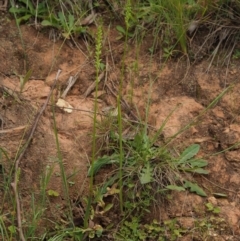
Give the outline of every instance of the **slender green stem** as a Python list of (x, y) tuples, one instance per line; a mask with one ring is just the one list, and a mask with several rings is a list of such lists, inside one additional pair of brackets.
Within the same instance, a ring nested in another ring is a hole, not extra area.
[[(69, 196), (69, 191), (68, 186), (67, 179), (64, 167), (62, 155), (60, 148), (60, 144), (59, 143), (57, 127), (55, 115), (55, 105), (53, 104), (52, 106), (53, 122), (55, 139), (56, 143), (58, 160), (59, 165), (61, 174), (61, 176), (63, 183), (65, 200), (67, 201), (69, 214), (68, 213), (69, 220), (72, 224), (74, 227), (73, 219), (71, 203)], [(53, 100), (51, 101), (53, 102)]]
[[(98, 26), (97, 36), (96, 43), (95, 58), (96, 78), (95, 83), (96, 81), (94, 107), (93, 126), (93, 131), (92, 150), (92, 156), (91, 165), (94, 166), (94, 162), (96, 158), (96, 144), (97, 126), (98, 100), (97, 102), (98, 95), (98, 91), (99, 75), (101, 64), (101, 60), (102, 40), (102, 25)], [(89, 190), (89, 194), (88, 201), (86, 211), (84, 219), (84, 228), (88, 228), (89, 219), (91, 208), (93, 194), (94, 174), (93, 168), (90, 170), (92, 170), (90, 174)]]
[(122, 181), (123, 175), (123, 162), (124, 156), (123, 151), (122, 134), (122, 122), (121, 107), (120, 96), (117, 97), (118, 115), (118, 122), (119, 140), (119, 149), (120, 153), (119, 166), (119, 186), (120, 190), (119, 194), (120, 204), (120, 209), (123, 214), (123, 179)]
[(118, 94), (117, 100), (118, 114), (118, 121), (119, 141), (119, 147), (120, 155), (119, 166), (120, 164), (119, 173), (119, 185), (120, 190), (119, 194), (120, 204), (120, 209), (123, 214), (123, 188), (122, 183), (123, 169), (122, 171), (124, 154), (123, 152), (122, 133), (122, 124), (121, 107), (122, 89), (123, 81), (125, 70), (125, 65), (124, 63), (127, 50), (128, 33), (129, 27), (129, 22), (131, 15), (131, 4), (130, 0), (128, 0), (125, 7), (125, 20), (126, 30), (124, 48), (124, 54), (122, 60), (121, 76), (120, 78)]

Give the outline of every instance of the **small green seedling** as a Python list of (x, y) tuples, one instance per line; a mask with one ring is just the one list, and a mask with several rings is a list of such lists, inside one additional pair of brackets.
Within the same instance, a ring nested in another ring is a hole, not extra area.
[(216, 214), (220, 213), (221, 209), (220, 211), (220, 207), (216, 207), (211, 203), (209, 202), (205, 204), (205, 205), (207, 209), (207, 211), (211, 212), (215, 214)]
[(12, 234), (16, 234), (17, 230), (17, 228), (15, 226), (11, 225), (8, 227), (8, 231)]
[(133, 37), (133, 34), (126, 31), (122, 26), (118, 25), (117, 24), (116, 28), (119, 33), (120, 33), (120, 37), (117, 38), (120, 39), (127, 36), (127, 37), (131, 37), (129, 38)]
[(50, 190), (47, 191), (47, 194), (50, 196), (54, 197), (58, 197), (59, 195), (60, 194), (56, 191), (50, 189)]
[(32, 74), (32, 70), (31, 69), (25, 74), (27, 75), (19, 75), (15, 74), (19, 77), (20, 81), (20, 92), (22, 92), (26, 83), (27, 82), (28, 82)]

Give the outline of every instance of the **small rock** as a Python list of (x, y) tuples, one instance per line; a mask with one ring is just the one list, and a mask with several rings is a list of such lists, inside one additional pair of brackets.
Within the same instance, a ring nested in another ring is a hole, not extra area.
[(208, 202), (209, 202), (216, 206), (217, 205), (218, 205), (217, 199), (214, 197), (212, 196), (208, 198)]
[(179, 218), (178, 219), (179, 223), (180, 223), (182, 228), (186, 229), (190, 229), (194, 228), (195, 224), (195, 219), (192, 217), (181, 217)]

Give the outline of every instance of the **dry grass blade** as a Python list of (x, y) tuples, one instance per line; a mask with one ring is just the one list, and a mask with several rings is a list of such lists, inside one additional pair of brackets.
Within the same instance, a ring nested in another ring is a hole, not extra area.
[[(0, 130), (0, 134), (4, 134), (9, 133), (13, 134), (14, 132), (18, 132), (23, 130), (28, 126), (23, 125), (25, 126), (21, 126), (14, 128), (8, 129)], [(0, 116), (0, 121), (1, 119), (1, 114)]]
[[(240, 27), (239, 29), (238, 23), (240, 19), (239, 11), (239, 7), (237, 2), (233, 1), (234, 2), (227, 2), (214, 6), (216, 5), (211, 6), (215, 12), (210, 12), (207, 21), (205, 18), (198, 22), (198, 27), (194, 35), (193, 41), (196, 40), (198, 46), (202, 41), (202, 43), (198, 49), (194, 54), (194, 59), (196, 60), (203, 57), (208, 55), (210, 59), (210, 63), (207, 69), (208, 72), (217, 56), (217, 64), (227, 64), (229, 67), (230, 60), (236, 46), (236, 40), (239, 39)], [(210, 17), (214, 15), (214, 19)]]
[(4, 91), (14, 98), (14, 100), (15, 100), (19, 103), (21, 103), (21, 101), (17, 93), (11, 89), (5, 86), (2, 86), (3, 90)]

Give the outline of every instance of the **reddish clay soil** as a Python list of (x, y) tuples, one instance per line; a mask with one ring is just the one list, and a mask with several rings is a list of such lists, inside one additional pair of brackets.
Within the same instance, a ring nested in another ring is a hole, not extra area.
[[(60, 94), (67, 86), (69, 77), (79, 73), (78, 79), (67, 95), (65, 99), (74, 109), (70, 114), (59, 107), (55, 107), (55, 114), (60, 148), (68, 181), (74, 183), (70, 188), (70, 199), (77, 204), (82, 202), (82, 197), (87, 195), (89, 181), (87, 175), (91, 154), (91, 140), (94, 100), (94, 93), (85, 94), (87, 90), (94, 81), (96, 73), (93, 62), (93, 57), (89, 57), (95, 48), (89, 45), (87, 51), (87, 44), (83, 39), (78, 39), (79, 48), (71, 46), (60, 40), (54, 43), (49, 39), (47, 30), (39, 32), (32, 27), (27, 25), (21, 26), (23, 45), (14, 21), (3, 21), (0, 26), (0, 90), (0, 115), (1, 119), (0, 140), (0, 146), (8, 153), (9, 159), (13, 161), (20, 147), (27, 139), (22, 137), (27, 133), (34, 121), (36, 115), (45, 101), (55, 78), (58, 69), (62, 70), (59, 80), (53, 94), (54, 98), (50, 101), (38, 125), (32, 141), (20, 163), (19, 191), (23, 210), (31, 210), (31, 193), (38, 195), (41, 178), (47, 167), (52, 167), (52, 174), (47, 189), (58, 192), (59, 196), (50, 198), (49, 206), (45, 216), (50, 220), (60, 220), (64, 218), (64, 212), (66, 204), (57, 156), (56, 139), (54, 135), (52, 104), (57, 102)], [(149, 90), (151, 91), (151, 103), (148, 121), (150, 125), (157, 129), (173, 109), (176, 108), (163, 131), (163, 138), (167, 139), (200, 115), (196, 122), (173, 141), (172, 146), (177, 150), (181, 151), (186, 147), (194, 143), (200, 144), (201, 148), (200, 156), (209, 161), (208, 169), (210, 174), (204, 177), (200, 176), (195, 177), (199, 184), (208, 194), (207, 199), (187, 192), (173, 193), (170, 203), (158, 207), (158, 211), (151, 214), (158, 219), (165, 220), (175, 217), (181, 226), (188, 229), (194, 229), (195, 220), (209, 217), (205, 205), (208, 201), (222, 209), (218, 217), (224, 219), (223, 228), (214, 229), (210, 238), (214, 240), (240, 240), (240, 146), (238, 145), (226, 152), (219, 153), (240, 141), (240, 84), (239, 79), (240, 73), (239, 62), (234, 62), (227, 68), (220, 67), (213, 65), (207, 73), (209, 62), (203, 61), (188, 68), (186, 59), (170, 60), (166, 63), (161, 60), (161, 56), (156, 54), (152, 59), (147, 51), (148, 47), (147, 43), (142, 43), (137, 59), (134, 46), (130, 43), (125, 62), (126, 70), (124, 81), (124, 100), (129, 101), (132, 95), (132, 110), (137, 116), (137, 108), (141, 118), (144, 118)], [(105, 107), (116, 107), (116, 98), (106, 86), (117, 87), (120, 79), (121, 61), (123, 57), (123, 43), (116, 38), (117, 34), (115, 30), (111, 29), (105, 39), (102, 58), (103, 62), (109, 66), (109, 71), (105, 75), (99, 87), (98, 110), (102, 114)], [(204, 109), (230, 84), (235, 84), (210, 110), (203, 114)], [(19, 76), (31, 69), (32, 75), (20, 94), (20, 80)], [(180, 240), (211, 240), (201, 238), (201, 234), (183, 236)], [(82, 215), (84, 207), (76, 204), (72, 214), (77, 218)], [(2, 157), (1, 166), (9, 174), (12, 164)], [(11, 212), (13, 208), (6, 199), (3, 212)], [(225, 193), (227, 198), (217, 198), (214, 193)], [(125, 115), (134, 118), (126, 110)], [(52, 225), (44, 220), (44, 225)], [(150, 89), (150, 82), (153, 81), (152, 89)], [(133, 68), (137, 64), (138, 72)], [(1, 198), (4, 193), (1, 188)]]

